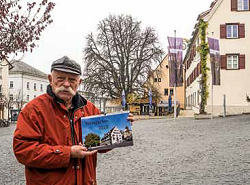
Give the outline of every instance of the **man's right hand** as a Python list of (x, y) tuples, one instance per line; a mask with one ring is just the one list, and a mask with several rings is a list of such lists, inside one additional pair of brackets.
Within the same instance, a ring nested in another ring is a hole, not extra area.
[(70, 150), (70, 157), (73, 158), (84, 158), (86, 156), (95, 154), (97, 151), (98, 150), (96, 150), (89, 152), (88, 152), (86, 147), (84, 147), (81, 143), (78, 145), (73, 145)]

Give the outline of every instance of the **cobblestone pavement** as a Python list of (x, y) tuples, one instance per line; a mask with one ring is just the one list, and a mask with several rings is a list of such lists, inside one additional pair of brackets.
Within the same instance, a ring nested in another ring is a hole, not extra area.
[(27, 183), (25, 183), (24, 170), (24, 166), (18, 163), (14, 155), (12, 147), (12, 140), (15, 127), (15, 125), (11, 123), (10, 127), (8, 127), (0, 128), (0, 144), (1, 142), (0, 149), (0, 184), (3, 185), (23, 185)]
[[(154, 119), (137, 121), (133, 126), (134, 146), (115, 149), (105, 154), (99, 154), (98, 158), (97, 177), (99, 185), (117, 185), (121, 184), (128, 185), (149, 185), (153, 184), (164, 185), (242, 185), (250, 185), (250, 115), (243, 115), (224, 118), (216, 118), (212, 120), (195, 120), (191, 118), (178, 118), (174, 123), (173, 119)], [(12, 136), (15, 126), (14, 124), (7, 128), (0, 128), (0, 156), (0, 184), (13, 185), (18, 185), (25, 184), (24, 169), (22, 165), (18, 164), (12, 151)]]
[(147, 120), (139, 121), (133, 125), (134, 146), (127, 148), (118, 148), (106, 154), (99, 156), (98, 171), (98, 182), (102, 185), (116, 185), (121, 184), (136, 185), (134, 184), (145, 185), (157, 184), (160, 185), (216, 185), (237, 185), (250, 184), (250, 115), (224, 118), (218, 118), (211, 120), (177, 119), (175, 123), (173, 119)]

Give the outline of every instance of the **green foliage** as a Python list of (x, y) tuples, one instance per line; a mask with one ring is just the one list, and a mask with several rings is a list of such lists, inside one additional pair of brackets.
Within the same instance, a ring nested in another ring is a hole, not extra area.
[(99, 146), (100, 144), (100, 139), (99, 135), (97, 135), (93, 133), (89, 133), (86, 137), (85, 135), (85, 143), (84, 143), (86, 147), (95, 146)]
[(198, 48), (198, 52), (200, 53), (201, 63), (201, 78), (200, 82), (201, 90), (200, 88), (201, 99), (200, 110), (200, 114), (205, 114), (205, 106), (207, 103), (207, 99), (209, 94), (208, 91), (208, 87), (207, 83), (208, 77), (207, 72), (209, 69), (207, 66), (207, 56), (209, 52), (209, 47), (207, 42), (206, 41), (206, 32), (208, 25), (209, 24), (202, 19), (201, 19), (199, 23), (199, 28), (200, 38), (201, 42)]

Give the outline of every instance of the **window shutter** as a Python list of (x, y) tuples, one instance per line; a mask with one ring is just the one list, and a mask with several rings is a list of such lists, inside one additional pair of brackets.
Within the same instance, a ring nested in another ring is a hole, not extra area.
[(200, 73), (200, 62), (197, 66), (197, 74), (199, 77)]
[(245, 24), (239, 24), (239, 38), (245, 38)]
[(226, 25), (220, 25), (220, 37), (221, 39), (225, 39), (226, 37)]
[(243, 54), (244, 55), (240, 55), (239, 60), (239, 69), (245, 69), (245, 55)]
[(237, 11), (237, 0), (231, 0), (231, 11)]
[(196, 56), (196, 44), (194, 44), (193, 48), (194, 56)]
[(193, 47), (191, 49), (190, 56), (191, 62), (193, 59)]
[(227, 64), (226, 55), (221, 55), (220, 57), (221, 65), (221, 69), (226, 69), (227, 68)]

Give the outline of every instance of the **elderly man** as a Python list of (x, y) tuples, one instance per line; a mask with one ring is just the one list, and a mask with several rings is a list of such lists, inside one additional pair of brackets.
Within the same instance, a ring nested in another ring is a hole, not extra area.
[[(19, 115), (16, 129), (14, 134), (13, 143), (14, 152), (16, 157), (19, 162), (25, 165), (26, 182), (28, 185), (89, 185), (96, 184), (96, 173), (97, 151), (87, 151), (87, 148), (82, 145), (81, 128), (81, 117), (100, 114), (100, 111), (90, 102), (77, 93), (77, 89), (81, 83), (81, 68), (79, 64), (65, 56), (53, 62), (51, 69), (51, 73), (48, 77), (50, 84), (47, 88), (47, 93), (40, 96), (28, 103)], [(133, 115), (129, 115), (128, 120), (134, 121)]]

